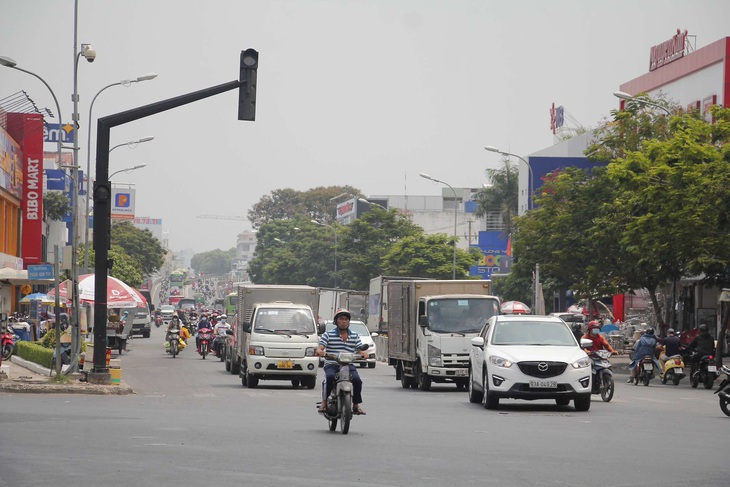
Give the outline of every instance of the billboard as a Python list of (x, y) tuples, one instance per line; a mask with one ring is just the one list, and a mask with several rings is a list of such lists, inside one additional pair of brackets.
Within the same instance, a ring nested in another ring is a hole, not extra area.
[(111, 218), (114, 219), (134, 219), (135, 195), (135, 190), (130, 188), (112, 188), (112, 195)]
[(484, 279), (490, 279), (493, 273), (509, 273), (508, 238), (502, 231), (480, 231), (477, 244), (471, 247), (478, 248), (482, 254), (477, 263), (470, 267), (470, 276), (478, 276)]
[(22, 199), (23, 170), (20, 161), (20, 147), (10, 136), (7, 132), (0, 127), (0, 187), (18, 199)]

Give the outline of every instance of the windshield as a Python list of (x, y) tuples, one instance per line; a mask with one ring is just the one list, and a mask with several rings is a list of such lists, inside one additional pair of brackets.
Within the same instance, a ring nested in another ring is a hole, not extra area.
[(482, 299), (478, 298), (458, 299), (448, 298), (446, 299), (434, 299), (429, 301), (427, 307), (427, 313), (430, 330), (436, 332), (454, 332), (458, 333), (479, 332), (483, 327), (488, 319), (495, 315), (499, 314), (499, 304), (497, 299)]
[[(351, 321), (349, 327), (350, 330), (356, 333), (361, 336), (366, 336), (364, 337), (370, 336), (370, 332), (367, 327), (363, 322), (357, 321)], [(327, 332), (335, 328), (335, 324), (331, 322), (327, 322), (325, 328)]]
[(525, 345), (558, 346), (576, 346), (575, 338), (565, 323), (559, 323), (542, 321), (538, 322), (532, 321), (506, 321), (496, 323), (492, 336), (491, 343), (495, 345)]
[(315, 333), (315, 325), (310, 309), (270, 308), (258, 309), (254, 321), (254, 330), (262, 332), (276, 333), (280, 332), (305, 334), (310, 333)]

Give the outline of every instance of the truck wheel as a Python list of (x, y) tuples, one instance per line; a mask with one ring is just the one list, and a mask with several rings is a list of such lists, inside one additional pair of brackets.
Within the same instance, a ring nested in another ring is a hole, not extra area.
[(227, 352), (225, 355), (224, 361), (225, 369), (227, 372), (231, 372), (231, 358), (229, 354)]
[(231, 366), (230, 370), (231, 374), (238, 375), (240, 372), (240, 363), (236, 358), (235, 356), (232, 356), (230, 361), (231, 365)]
[(314, 389), (316, 385), (316, 376), (309, 376), (301, 378), (301, 382), (302, 386), (303, 386), (310, 390)]
[(431, 387), (431, 378), (426, 374), (422, 372), (420, 362), (417, 362), (415, 374), (416, 378), (417, 385), (419, 390), (424, 391), (429, 391)]
[(258, 384), (259, 379), (255, 376), (250, 374), (251, 373), (246, 372), (245, 377), (248, 388), (256, 388)]

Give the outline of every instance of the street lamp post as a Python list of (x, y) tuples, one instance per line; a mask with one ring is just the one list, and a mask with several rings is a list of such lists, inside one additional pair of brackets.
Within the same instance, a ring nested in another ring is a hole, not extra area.
[(458, 208), (457, 199), (457, 195), (453, 187), (447, 183), (443, 181), (434, 178), (424, 173), (419, 173), (420, 176), (426, 179), (448, 186), (452, 191), (454, 195), (454, 223), (453, 246), (453, 270), (452, 279), (456, 281), (456, 250), (457, 228), (457, 212)]
[(338, 236), (336, 228), (332, 225), (323, 223), (316, 220), (311, 220), (312, 223), (322, 226), (329, 227), (334, 233), (334, 287), (338, 288), (337, 274), (338, 248)]
[(660, 104), (656, 102), (643, 98), (636, 97), (624, 92), (618, 91), (613, 93), (617, 98), (628, 101), (635, 101), (635, 102), (661, 109), (671, 117), (672, 113), (667, 107)]
[[(38, 75), (30, 71), (17, 67), (17, 63), (12, 58), (0, 56), (0, 65), (14, 69), (32, 75), (43, 83), (50, 92), (56, 106), (57, 114), (60, 128), (62, 124), (62, 117), (59, 103), (55, 94), (46, 81)], [(55, 352), (57, 357), (60, 357), (60, 344), (59, 319), (56, 319), (56, 335)], [(58, 137), (57, 150), (58, 164), (61, 165), (62, 161), (62, 142), (60, 133)], [(60, 370), (58, 367), (56, 371)], [(76, 308), (74, 311), (77, 312)]]
[(510, 156), (518, 158), (526, 164), (528, 168), (528, 174), (529, 178), (528, 185), (528, 190), (529, 192), (527, 200), (527, 209), (531, 208), (531, 199), (534, 191), (533, 184), (533, 173), (531, 165), (529, 161), (516, 154), (504, 151), (492, 146), (485, 146), (484, 149), (488, 151), (493, 152), (499, 153), (504, 156)]

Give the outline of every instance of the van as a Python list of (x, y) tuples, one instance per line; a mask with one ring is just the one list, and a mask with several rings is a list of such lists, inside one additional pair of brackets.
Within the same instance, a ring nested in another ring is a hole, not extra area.
[(133, 310), (132, 319), (132, 327), (131, 334), (141, 334), (145, 338), (149, 338), (151, 330), (151, 316), (148, 307), (141, 307)]

